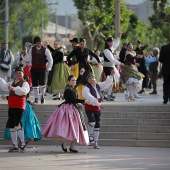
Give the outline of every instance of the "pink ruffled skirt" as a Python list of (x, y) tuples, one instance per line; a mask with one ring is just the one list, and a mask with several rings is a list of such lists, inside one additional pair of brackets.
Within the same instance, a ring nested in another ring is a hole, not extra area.
[(82, 145), (88, 145), (89, 143), (89, 141), (88, 132), (83, 130), (83, 128), (78, 110), (73, 104), (62, 104), (60, 107), (55, 110), (46, 123), (43, 127), (41, 132), (44, 137), (49, 138), (53, 138), (59, 140), (63, 140), (74, 141)]

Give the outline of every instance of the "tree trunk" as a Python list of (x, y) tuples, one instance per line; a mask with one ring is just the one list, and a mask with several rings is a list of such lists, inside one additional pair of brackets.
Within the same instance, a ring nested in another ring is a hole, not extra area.
[(86, 41), (87, 45), (86, 43), (87, 48), (90, 48), (88, 49), (93, 50), (94, 44), (94, 38), (90, 33), (89, 27), (88, 29), (86, 26), (85, 31), (85, 37)]

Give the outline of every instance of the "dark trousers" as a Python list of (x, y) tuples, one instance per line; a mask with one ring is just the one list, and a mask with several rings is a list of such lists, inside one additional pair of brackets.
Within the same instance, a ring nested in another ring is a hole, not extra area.
[(111, 72), (113, 69), (113, 67), (103, 67), (103, 71), (104, 71), (106, 77), (109, 76), (110, 76)]
[(6, 126), (8, 128), (14, 128), (14, 127), (19, 125), (19, 123), (20, 123), (22, 127), (22, 121), (21, 123), (22, 116), (24, 112), (24, 109), (16, 108), (9, 108), (8, 111), (8, 120)]
[(87, 119), (88, 117), (88, 122), (95, 122), (95, 127), (93, 128), (100, 128), (100, 120), (101, 112), (99, 111), (86, 111)]
[(168, 102), (168, 98), (170, 101), (170, 75), (163, 75), (163, 82), (164, 80), (163, 87), (163, 100), (166, 102)]
[(32, 68), (31, 71), (32, 81), (33, 87), (38, 87), (40, 85), (41, 86), (45, 86), (47, 83), (47, 74), (46, 69), (41, 69), (43, 68), (37, 69)]
[(53, 64), (51, 71), (49, 71), (47, 83), (48, 86), (51, 85), (53, 75), (55, 66), (55, 64)]
[(156, 72), (150, 72), (151, 84), (152, 82), (153, 87), (153, 91), (157, 91), (157, 85), (158, 73)]

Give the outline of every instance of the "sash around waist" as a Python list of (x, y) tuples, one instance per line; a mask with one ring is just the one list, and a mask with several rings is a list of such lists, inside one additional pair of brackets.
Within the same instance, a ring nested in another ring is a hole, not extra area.
[(104, 61), (103, 67), (114, 67), (114, 64), (112, 62), (108, 62)]

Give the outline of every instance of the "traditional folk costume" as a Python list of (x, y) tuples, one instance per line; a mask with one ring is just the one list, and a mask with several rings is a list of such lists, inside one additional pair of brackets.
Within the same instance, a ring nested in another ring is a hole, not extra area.
[(31, 64), (29, 54), (22, 52), (16, 57), (15, 61), (16, 65), (18, 65), (22, 67), (24, 67), (24, 75), (25, 73), (28, 77), (28, 83), (30, 86), (31, 87), (32, 87), (32, 83), (31, 72)]
[[(55, 94), (60, 92), (64, 92), (64, 90), (67, 84), (67, 79), (70, 73), (70, 70), (68, 66), (63, 60), (64, 56), (63, 49), (59, 48), (61, 49), (56, 50), (52, 53), (53, 55), (53, 71), (51, 79), (51, 83), (49, 82), (50, 80), (48, 80), (48, 92), (53, 92)], [(49, 47), (48, 45), (47, 47)]]
[(127, 50), (126, 52), (125, 61), (125, 65), (123, 69), (122, 67), (121, 77), (121, 81), (124, 86), (129, 92), (129, 101), (133, 101), (134, 99), (134, 94), (138, 94), (136, 93), (139, 92), (142, 87), (142, 83), (144, 75), (138, 71), (138, 70), (135, 64), (136, 54), (136, 52), (134, 51), (131, 52)]
[[(97, 65), (98, 63), (96, 59), (93, 57), (91, 61), (90, 59), (90, 62), (92, 66), (96, 80), (98, 83), (100, 80), (103, 69), (103, 67), (101, 64), (98, 68)], [(100, 63), (101, 61), (99, 57)]]
[(24, 57), (22, 61), (24, 69), (24, 75), (25, 73), (28, 77), (28, 83), (30, 86), (31, 87), (32, 87), (32, 83), (31, 70), (31, 66), (32, 66), (30, 61), (29, 58), (30, 58), (28, 54), (24, 55)]
[(47, 47), (50, 51), (52, 55), (53, 61), (52, 69), (50, 71), (48, 75), (48, 79), (47, 84), (48, 86), (51, 85), (53, 75), (54, 71), (55, 64), (57, 64), (58, 57), (60, 56), (63, 49), (61, 48), (63, 47), (56, 48), (58, 49), (54, 49), (49, 45), (47, 45)]
[[(42, 104), (45, 103), (44, 96), (46, 88), (47, 80), (47, 71), (50, 71), (52, 67), (53, 61), (51, 54), (49, 50), (42, 46), (39, 48), (38, 48), (35, 46), (31, 48), (29, 52), (29, 60), (32, 64), (31, 72), (32, 80), (32, 86), (34, 94), (35, 100), (33, 103), (38, 103), (38, 95), (39, 89), (40, 87), (41, 98), (41, 102)], [(34, 40), (35, 45), (36, 43), (37, 42), (41, 42), (41, 40), (39, 37), (35, 37)]]
[[(64, 92), (64, 96), (65, 102), (60, 105), (59, 106), (53, 113), (50, 117), (45, 125), (42, 129), (42, 135), (47, 138), (52, 138), (58, 140), (64, 141), (67, 140), (72, 142), (76, 142), (82, 145), (88, 145), (89, 141), (84, 119), (81, 106), (77, 104), (80, 103), (84, 104), (85, 100), (78, 99), (78, 93), (76, 89), (76, 85), (74, 88), (71, 86), (67, 85)], [(83, 76), (80, 76), (77, 81), (78, 83), (81, 78)]]
[[(30, 139), (34, 139), (34, 141), (40, 140), (42, 138), (41, 131), (41, 126), (33, 109), (30, 102), (28, 101), (27, 100), (25, 109), (21, 122), (22, 122), (22, 126), (24, 130), (24, 137), (25, 141), (29, 141)], [(11, 138), (10, 132), (8, 127), (7, 129), (6, 127), (4, 135), (4, 139), (8, 139), (7, 140)]]
[(11, 51), (9, 50), (7, 50), (1, 49), (0, 54), (0, 77), (4, 79), (7, 77), (11, 78), (11, 65), (14, 60), (14, 57)]
[[(86, 104), (85, 105), (85, 109), (88, 120), (88, 127), (89, 139), (91, 143), (95, 142), (94, 147), (95, 149), (99, 149), (98, 142), (100, 126), (101, 106), (100, 108), (102, 99), (101, 95), (101, 91), (105, 90), (107, 88), (112, 84), (113, 80), (113, 75), (112, 77), (111, 75), (107, 77), (106, 81), (102, 82), (99, 82), (96, 84), (94, 86), (89, 83), (87, 83), (82, 92), (83, 97), (88, 100), (90, 100), (90, 105)], [(95, 76), (93, 74), (89, 74), (86, 78), (93, 77)]]
[[(110, 75), (111, 70), (114, 69), (115, 71), (114, 79), (115, 83), (119, 83), (120, 79), (120, 75), (116, 67), (114, 66), (117, 65), (121, 64), (114, 56), (113, 54), (115, 50), (119, 45), (120, 41), (120, 38), (118, 37), (111, 48), (107, 45), (107, 42), (112, 42), (113, 40), (112, 36), (111, 38), (110, 36), (107, 40), (106, 38), (106, 43), (105, 48), (103, 52), (104, 58), (103, 70), (105, 74), (106, 78), (109, 74)], [(113, 87), (113, 82), (107, 90), (107, 96), (104, 98), (107, 100), (113, 100), (111, 96)]]
[[(85, 69), (85, 73), (84, 73), (82, 78), (80, 82), (80, 84), (77, 89), (78, 90), (78, 94), (79, 98), (80, 99), (84, 98), (82, 96), (82, 90), (84, 86), (85, 84), (86, 86), (87, 81), (86, 79), (88, 74), (91, 72), (93, 72), (92, 68), (88, 62), (88, 57), (89, 55), (94, 57), (97, 61), (99, 64), (100, 62), (100, 61), (96, 54), (92, 52), (92, 51), (87, 48), (84, 48), (82, 51), (80, 47), (78, 47), (76, 48), (69, 54), (67, 58), (68, 64), (69, 66), (73, 65), (71, 59), (74, 55), (75, 56), (78, 64), (75, 65), (74, 70), (75, 68), (74, 75), (77, 78), (79, 75), (79, 70), (80, 72), (81, 68), (84, 68)], [(72, 74), (71, 72), (70, 74)]]
[[(20, 149), (23, 151), (25, 150), (24, 129), (23, 131), (23, 129), (21, 120), (24, 112), (26, 99), (26, 95), (29, 91), (30, 89), (29, 84), (23, 79), (19, 80), (15, 80), (14, 82), (5, 83), (4, 79), (0, 78), (0, 84), (2, 89), (8, 91), (8, 86), (12, 86), (14, 90), (9, 92), (8, 103), (9, 108), (8, 111), (8, 120), (6, 126), (6, 127), (10, 129), (10, 133), (12, 138), (12, 143), (13, 141), (14, 148), (10, 149), (9, 152), (18, 151), (19, 151), (18, 146), (17, 136), (19, 135), (19, 136), (21, 143), (22, 144)], [(18, 67), (17, 67), (15, 71), (22, 71), (22, 69)]]

